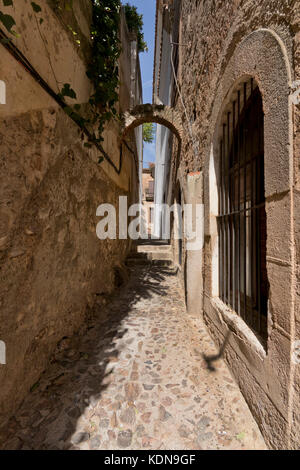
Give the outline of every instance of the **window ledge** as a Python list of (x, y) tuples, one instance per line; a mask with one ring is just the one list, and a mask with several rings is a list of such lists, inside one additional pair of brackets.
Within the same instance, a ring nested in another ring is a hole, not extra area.
[(257, 354), (262, 361), (267, 357), (266, 351), (263, 345), (255, 334), (239, 315), (235, 312), (226, 305), (224, 303), (221, 299), (217, 298), (212, 298), (211, 301), (212, 305), (217, 311), (219, 315), (221, 322), (224, 322), (232, 332), (236, 335), (248, 346)]

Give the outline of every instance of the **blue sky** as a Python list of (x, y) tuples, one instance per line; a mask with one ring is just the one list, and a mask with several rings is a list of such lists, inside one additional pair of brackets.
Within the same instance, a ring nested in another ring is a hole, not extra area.
[[(149, 52), (140, 53), (140, 60), (142, 76), (143, 90), (143, 99), (144, 103), (152, 103), (153, 70), (154, 52), (155, 18), (156, 4), (156, 0), (123, 0), (123, 4), (128, 3), (137, 7), (138, 12), (143, 15), (144, 27), (144, 37), (149, 49)], [(144, 144), (144, 167), (148, 167), (148, 162), (155, 162), (155, 142), (152, 144)]]

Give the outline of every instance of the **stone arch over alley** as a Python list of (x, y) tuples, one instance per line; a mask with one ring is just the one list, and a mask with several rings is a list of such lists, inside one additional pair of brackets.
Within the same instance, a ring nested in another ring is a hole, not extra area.
[[(0, 25), (0, 450), (187, 450), (298, 449), (300, 440), (300, 297), (296, 288), (300, 283), (300, 97), (300, 15), (299, 2), (280, 2), (276, 0), (216, 2), (201, 0), (134, 0), (126, 5), (124, 0), (87, 0), (44, 2), (40, 12), (34, 2), (11, 1), (2, 2)], [(131, 13), (144, 17), (145, 32), (132, 29)], [(2, 20), (11, 16), (15, 29), (10, 31)], [(150, 229), (145, 231), (143, 208), (147, 210)]]
[[(155, 200), (154, 219), (154, 233), (157, 238), (169, 238), (164, 232), (164, 218), (162, 206), (168, 202), (169, 196), (164, 190), (167, 186), (167, 179), (169, 174), (171, 161), (167, 156), (169, 151), (169, 156), (174, 152), (176, 156), (173, 161), (174, 166), (178, 169), (181, 155), (182, 143), (184, 132), (181, 114), (175, 108), (166, 105), (148, 104), (137, 105), (123, 114), (122, 138), (124, 142), (126, 137), (136, 128), (146, 123), (154, 123), (158, 124), (157, 139), (160, 143), (160, 151), (156, 146), (156, 165), (158, 177), (155, 182), (156, 186), (155, 192), (156, 196)], [(162, 140), (158, 128), (165, 129), (164, 139)], [(173, 136), (176, 137), (176, 144), (174, 145)]]
[(149, 122), (153, 122), (164, 126), (170, 129), (176, 136), (179, 142), (181, 142), (183, 135), (183, 130), (181, 116), (176, 110), (169, 106), (159, 105), (145, 104), (141, 104), (143, 105), (138, 105), (124, 114), (123, 129), (123, 136), (125, 136), (131, 131), (135, 128), (139, 126)]

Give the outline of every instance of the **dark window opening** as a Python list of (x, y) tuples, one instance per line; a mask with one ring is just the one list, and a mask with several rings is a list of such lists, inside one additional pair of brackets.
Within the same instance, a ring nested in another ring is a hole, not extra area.
[(181, 188), (179, 188), (178, 191), (178, 198), (177, 203), (180, 207), (180, 208), (178, 212), (178, 260), (180, 266), (182, 265), (183, 253), (183, 226), (182, 228), (183, 222), (183, 218), (182, 203), (181, 192)]
[(245, 83), (242, 89), (237, 93), (237, 97), (226, 114), (226, 118), (223, 124), (222, 135), (220, 142), (220, 173), (218, 226), (219, 240), (219, 296), (223, 301), (240, 315), (249, 326), (264, 340), (267, 336), (267, 307), (269, 286), (267, 277), (266, 260), (266, 221), (264, 179), (264, 120), (262, 98), (258, 88), (251, 79), (251, 83)]

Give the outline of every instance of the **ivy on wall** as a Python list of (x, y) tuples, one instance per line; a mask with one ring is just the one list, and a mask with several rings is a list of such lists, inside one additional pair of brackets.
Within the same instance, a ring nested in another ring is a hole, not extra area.
[[(91, 0), (93, 9), (92, 14), (92, 24), (91, 28), (92, 50), (91, 58), (87, 68), (87, 75), (93, 84), (94, 90), (89, 100), (89, 104), (92, 110), (89, 114), (89, 118), (83, 116), (80, 105), (68, 106), (64, 108), (67, 114), (81, 126), (89, 125), (93, 128), (91, 142), (101, 142), (105, 124), (113, 118), (119, 119), (116, 107), (119, 98), (118, 94), (119, 78), (118, 62), (121, 52), (121, 45), (119, 36), (121, 0)], [(143, 39), (142, 29), (143, 25), (142, 16), (138, 14), (136, 8), (126, 4), (125, 13), (129, 31), (137, 33), (139, 51), (147, 51), (147, 46)], [(16, 36), (20, 35), (12, 29), (16, 24), (14, 18), (0, 10), (0, 21), (7, 31)], [(73, 0), (52, 0), (53, 9), (71, 11)], [(76, 93), (69, 84), (65, 83), (58, 96), (65, 101), (66, 97), (73, 99), (77, 98)], [(39, 23), (43, 22), (41, 6), (32, 0), (31, 5), (33, 12), (38, 15)], [(13, 6), (15, 0), (2, 0), (3, 7)], [(74, 40), (79, 46), (76, 31), (72, 31), (74, 36)], [(91, 146), (87, 142), (85, 146)]]
[(117, 116), (117, 112), (115, 106), (118, 100), (117, 88), (119, 84), (119, 80), (118, 59), (121, 53), (121, 46), (119, 36), (120, 16), (121, 0), (93, 0), (93, 13), (91, 33), (93, 44), (92, 58), (87, 70), (87, 75), (94, 85), (94, 92), (90, 99), (90, 103), (96, 113), (96, 119), (99, 125), (98, 130), (101, 136), (104, 126), (104, 124), (112, 118)]
[(137, 34), (138, 48), (139, 52), (147, 52), (148, 50), (147, 44), (144, 39), (143, 28), (143, 16), (137, 13), (137, 7), (130, 5), (128, 2), (124, 7), (126, 20), (128, 27), (129, 31)]
[[(1, 22), (9, 33), (16, 34), (12, 29), (16, 24), (15, 20), (14, 19), (11, 15), (4, 13), (0, 10), (0, 24)], [(3, 5), (6, 6), (13, 6), (13, 0), (3, 0)]]

